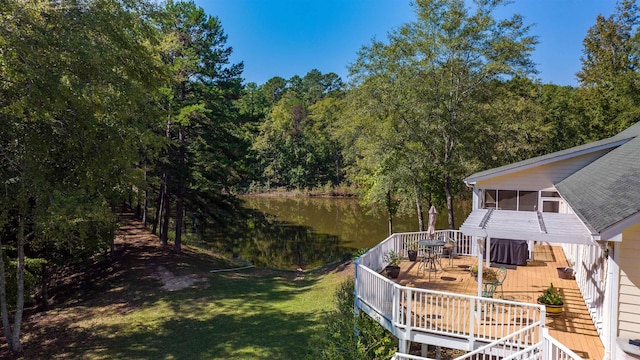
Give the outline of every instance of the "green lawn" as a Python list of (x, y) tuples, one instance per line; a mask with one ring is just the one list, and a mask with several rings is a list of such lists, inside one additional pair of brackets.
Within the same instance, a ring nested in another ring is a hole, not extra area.
[[(127, 359), (301, 359), (308, 353), (308, 342), (312, 334), (318, 331), (321, 311), (333, 307), (333, 294), (339, 283), (344, 280), (344, 274), (305, 274), (304, 279), (296, 278), (296, 273), (272, 271), (247, 270), (237, 273), (221, 273), (208, 275), (206, 281), (199, 283), (193, 288), (170, 292), (161, 290), (143, 295), (138, 294), (137, 306), (132, 309), (112, 304), (104, 308), (99, 316), (89, 316), (74, 323), (72, 328), (86, 339), (69, 348), (64, 357)], [(123, 295), (129, 293), (134, 289), (123, 290)], [(96, 308), (90, 311), (95, 314)]]

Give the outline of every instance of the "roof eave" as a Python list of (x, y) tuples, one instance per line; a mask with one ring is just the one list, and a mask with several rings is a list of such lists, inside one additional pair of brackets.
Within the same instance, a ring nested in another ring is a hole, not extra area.
[(598, 240), (617, 241), (622, 241), (622, 232), (629, 227), (639, 222), (640, 222), (640, 212), (636, 212), (636, 213), (600, 231)]
[[(474, 186), (477, 182), (499, 176), (506, 175), (517, 172), (564, 160), (608, 149), (617, 147), (629, 141), (633, 137), (630, 137), (610, 142), (596, 146), (568, 153), (555, 156), (552, 154), (540, 156), (541, 160), (530, 163), (526, 160), (505, 166), (507, 168), (501, 171), (501, 167), (476, 173), (468, 177), (463, 180), (467, 186)], [(525, 163), (520, 166), (518, 164), (520, 163)]]

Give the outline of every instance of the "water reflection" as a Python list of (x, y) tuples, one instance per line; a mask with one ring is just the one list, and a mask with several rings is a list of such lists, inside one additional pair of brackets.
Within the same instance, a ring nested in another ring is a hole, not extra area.
[[(361, 206), (356, 199), (330, 198), (243, 197), (244, 205), (249, 210), (249, 217), (246, 222), (215, 237), (207, 235), (207, 238), (214, 241), (222, 250), (247, 259), (257, 266), (266, 266), (280, 268), (307, 268), (344, 258), (360, 248), (370, 248), (388, 236), (387, 220), (385, 214), (377, 214)], [(416, 231), (418, 227), (416, 216), (405, 215), (394, 218), (394, 232)], [(469, 203), (461, 203), (455, 211), (459, 220), (464, 219), (468, 213)], [(437, 228), (447, 228), (446, 212), (440, 211), (438, 215)]]
[(339, 236), (316, 231), (311, 226), (297, 225), (281, 221), (274, 215), (266, 214), (256, 210), (251, 210), (252, 217), (248, 222), (248, 230), (245, 237), (246, 241), (242, 244), (240, 252), (242, 257), (249, 259), (257, 266), (266, 266), (280, 268), (305, 268), (317, 266), (344, 258), (354, 250), (344, 246)]

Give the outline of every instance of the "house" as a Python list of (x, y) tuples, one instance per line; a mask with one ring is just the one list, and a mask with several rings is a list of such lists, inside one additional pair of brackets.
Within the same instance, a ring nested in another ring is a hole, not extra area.
[[(437, 231), (436, 236), (441, 239), (455, 239), (459, 255), (478, 256), (478, 267), (482, 266), (482, 248), (491, 249), (491, 243), (524, 244), (529, 258), (535, 258), (533, 243), (538, 242), (561, 245), (567, 259), (573, 265), (576, 281), (605, 350), (605, 359), (640, 359), (639, 347), (630, 344), (629, 339), (640, 339), (640, 122), (610, 138), (473, 174), (464, 180), (473, 190), (473, 210), (459, 230)], [(394, 358), (398, 360), (426, 358), (407, 354), (411, 343), (429, 344), (467, 351), (460, 360), (488, 356), (535, 359), (580, 359), (577, 355), (551, 336), (545, 327), (546, 315), (544, 306), (402, 286), (379, 274), (386, 264), (384, 254), (394, 251), (406, 257), (408, 248), (430, 236), (425, 232), (392, 235), (355, 260), (355, 309), (369, 315), (399, 339), (399, 351)]]
[(465, 178), (465, 183), (473, 189), (473, 210), (460, 229), (464, 234), (488, 239), (506, 239), (526, 241), (531, 245), (535, 241), (562, 244), (567, 259), (574, 264), (575, 277), (605, 348), (605, 358), (615, 359), (640, 358), (639, 347), (630, 346), (628, 339), (640, 339), (640, 122), (613, 137), (477, 173)]

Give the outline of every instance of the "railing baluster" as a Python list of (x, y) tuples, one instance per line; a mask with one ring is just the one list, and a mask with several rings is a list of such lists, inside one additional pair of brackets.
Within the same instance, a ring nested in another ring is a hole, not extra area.
[[(470, 343), (477, 340), (494, 341), (494, 347), (506, 350), (521, 351), (529, 347), (536, 348), (537, 340), (542, 343), (543, 338), (540, 332), (544, 323), (543, 310), (539, 305), (518, 303), (495, 299), (478, 298), (471, 296), (404, 287), (397, 284), (378, 273), (384, 266), (383, 255), (391, 249), (406, 254), (407, 244), (419, 241), (427, 235), (423, 232), (392, 235), (356, 260), (356, 276), (355, 289), (358, 306), (372, 316), (379, 316), (391, 322), (378, 321), (386, 326), (396, 327), (400, 333), (421, 332), (447, 336), (466, 337)], [(457, 240), (458, 254), (463, 254), (470, 251), (472, 247), (471, 238), (463, 235), (457, 231), (438, 232), (439, 239), (453, 238)], [(474, 317), (474, 304), (485, 311), (484, 319), (479, 316)]]

